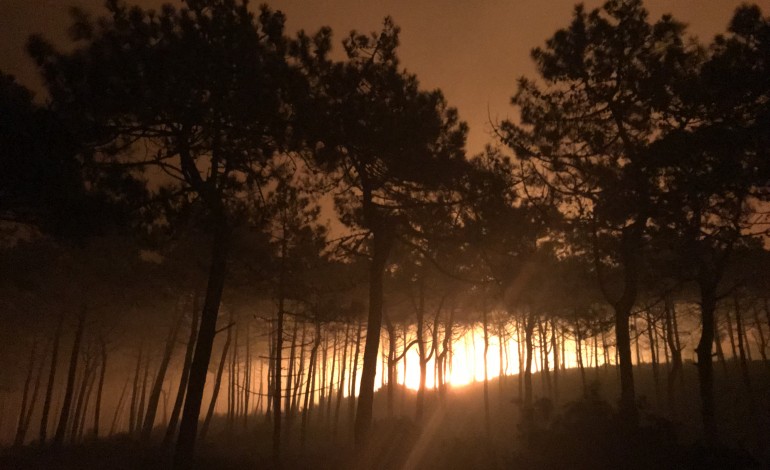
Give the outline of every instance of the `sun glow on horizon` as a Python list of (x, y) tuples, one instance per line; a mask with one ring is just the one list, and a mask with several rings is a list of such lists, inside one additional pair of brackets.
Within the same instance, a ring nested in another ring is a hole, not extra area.
[[(451, 353), (447, 359), (445, 383), (451, 387), (463, 386), (484, 380), (484, 340), (483, 327), (478, 324), (455, 336), (451, 346)], [(519, 373), (519, 347), (515, 335), (506, 336), (501, 355), (501, 342), (498, 335), (490, 333), (487, 355), (487, 377), (491, 380), (502, 375), (514, 375)], [(420, 383), (420, 356), (416, 346), (412, 346), (407, 353), (405, 359), (398, 362), (396, 366), (396, 382), (412, 390), (418, 390)], [(562, 350), (558, 352), (560, 364), (563, 360), (565, 368), (577, 367), (576, 346), (574, 339), (566, 338), (562, 357)], [(383, 377), (384, 362), (387, 361), (387, 350), (388, 344), (387, 335), (383, 334), (380, 347), (380, 359), (378, 363), (375, 383), (377, 390), (387, 383), (387, 377)], [(435, 365), (435, 352), (427, 364), (425, 387), (429, 389), (437, 388), (438, 376)], [(536, 372), (544, 369), (544, 365), (536, 337), (532, 361), (532, 371)], [(584, 343), (581, 350), (586, 367), (594, 362), (592, 347)], [(549, 370), (554, 368), (554, 351), (550, 349), (547, 358)], [(403, 352), (403, 337), (398, 342), (397, 355)], [(599, 351), (598, 363), (604, 364), (603, 352)], [(413, 329), (408, 332), (410, 342), (416, 337)], [(609, 362), (614, 362), (614, 347)], [(430, 348), (430, 339), (425, 347)]]

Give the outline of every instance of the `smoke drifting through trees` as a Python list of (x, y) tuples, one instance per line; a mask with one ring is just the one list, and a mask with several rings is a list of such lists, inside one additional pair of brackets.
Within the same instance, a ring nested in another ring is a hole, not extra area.
[[(320, 430), (335, 444), (354, 446), (351, 458), (361, 466), (399, 444), (382, 427), (415, 431), (413, 462), (440, 421), (453, 413), (451, 385), (480, 381), (478, 424), (484, 435), (483, 459), (503, 459), (499, 415), (513, 411), (521, 442), (512, 447), (523, 461), (537, 462), (568, 424), (555, 416), (558, 405), (582, 395), (586, 400), (563, 409), (567, 421), (595, 413), (607, 421), (607, 444), (622, 456), (669, 434), (649, 414), (688, 419), (687, 432), (713, 450), (745, 440), (754, 459), (766, 459), (770, 446), (760, 429), (769, 422), (767, 337), (770, 333), (770, 256), (766, 250), (770, 133), (770, 22), (756, 6), (738, 8), (726, 33), (704, 47), (687, 38), (685, 25), (668, 16), (652, 21), (640, 1), (611, 1), (598, 10), (575, 7), (572, 22), (532, 52), (539, 76), (520, 79), (512, 101), (519, 119), (494, 124), (497, 139), (480, 156), (465, 155), (467, 128), (439, 90), (428, 91), (398, 61), (399, 28), (387, 17), (380, 32), (346, 36), (341, 55), (333, 51), (330, 28), (288, 36), (283, 13), (228, 0), (191, 0), (153, 12), (108, 1), (106, 17), (97, 20), (73, 11), (73, 48), (58, 49), (35, 35), (28, 48), (46, 83), (49, 103), (41, 107), (8, 75), (0, 80), (3, 123), (0, 145), (5, 169), (0, 210), (9, 230), (3, 252), (1, 298), (18, 339), (2, 355), (21, 366), (2, 395), (0, 439), (18, 448), (31, 443), (56, 452), (121, 433), (163, 453), (175, 468), (194, 468), (198, 443), (259, 430), (276, 468), (311, 450)], [(616, 371), (619, 394), (618, 411), (597, 399), (596, 385)], [(720, 409), (714, 388), (740, 382), (736, 409)], [(685, 400), (697, 387), (701, 412), (697, 427)], [(341, 228), (322, 223), (323, 205), (332, 203)], [(736, 436), (724, 415), (752, 416)], [(656, 444), (661, 455), (689, 455), (671, 438), (671, 448)], [(697, 365), (697, 386), (687, 372), (687, 362)], [(637, 436), (654, 431), (649, 442)]]

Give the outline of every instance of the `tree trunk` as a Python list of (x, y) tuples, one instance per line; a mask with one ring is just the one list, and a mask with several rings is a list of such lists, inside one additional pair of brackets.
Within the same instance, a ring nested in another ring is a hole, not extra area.
[[(227, 428), (230, 433), (232, 433), (236, 410), (236, 387), (237, 373), (236, 366), (238, 359), (238, 332), (236, 328), (234, 335), (234, 342), (230, 359), (228, 378), (228, 397)], [(231, 319), (233, 318), (231, 314)]]
[(524, 396), (525, 398), (524, 403), (526, 408), (531, 408), (533, 403), (532, 376), (533, 342), (533, 335), (535, 323), (535, 317), (534, 313), (530, 312), (525, 321), (525, 353), (526, 357), (524, 367), (525, 367), (524, 374)]
[(58, 425), (54, 437), (53, 443), (54, 447), (60, 447), (63, 443), (70, 415), (77, 371), (77, 367), (82, 339), (85, 327), (86, 310), (86, 306), (83, 305), (79, 314), (73, 346), (71, 354), (67, 382)]
[(553, 381), (553, 400), (555, 404), (558, 403), (559, 395), (559, 369), (560, 359), (562, 360), (559, 355), (558, 334), (558, 330), (557, 330), (555, 321), (552, 317), (550, 321), (552, 334), (551, 336), (552, 348), (554, 356)]
[(488, 312), (485, 304), (482, 308), (483, 331), (484, 341), (483, 359), (484, 367), (484, 378), (483, 391), (484, 399), (485, 427), (487, 440), (491, 439), (491, 422), (490, 413), (489, 392), (488, 369), (489, 332), (488, 323)]
[(722, 345), (722, 339), (718, 323), (718, 319), (715, 311), (714, 314), (714, 320), (715, 324), (714, 335), (714, 345), (716, 350), (716, 354), (721, 365), (723, 370), (724, 377), (727, 378), (728, 374), (727, 366), (725, 357)]
[(286, 243), (285, 236), (282, 245), (281, 269), (280, 271), (277, 322), (275, 333), (274, 351), (272, 411), (273, 417), (272, 456), (274, 465), (278, 468), (280, 467), (282, 413), (281, 408), (282, 376), (282, 359), (284, 320), (284, 280), (285, 276), (284, 271), (284, 257), (286, 253)]
[(450, 351), (452, 336), (455, 309), (451, 308), (449, 312), (449, 316), (444, 329), (444, 337), (442, 343), (442, 350), (436, 361), (440, 363), (439, 394), (440, 397), (443, 403), (446, 398), (447, 384), (446, 386), (448, 369), (447, 368), (447, 359), (451, 353)]
[(125, 395), (128, 385), (130, 379), (127, 378), (122, 389), (118, 402), (116, 406), (115, 411), (112, 422), (110, 427), (109, 436), (112, 436), (115, 432), (117, 428), (118, 423), (121, 417)]
[(621, 396), (620, 405), (621, 411), (628, 425), (635, 427), (638, 421), (638, 416), (636, 410), (636, 405), (635, 392), (629, 330), (629, 317), (632, 304), (625, 304), (615, 310), (616, 323), (615, 321), (617, 347), (619, 352), (619, 366), (621, 386)]
[(34, 369), (36, 357), (37, 343), (37, 339), (35, 339), (31, 347), (26, 378), (24, 383), (21, 406), (19, 412), (16, 435), (14, 441), (14, 446), (20, 446), (23, 444), (26, 431), (26, 423), (27, 407), (30, 387), (34, 373)]
[(751, 382), (748, 368), (748, 364), (746, 352), (746, 346), (744, 339), (742, 313), (739, 299), (737, 291), (733, 295), (738, 341), (738, 346), (740, 362), (740, 366), (743, 379), (745, 385), (748, 393), (751, 395)]
[[(502, 399), (506, 372), (506, 367), (505, 363), (506, 359), (505, 350), (506, 339), (505, 330), (505, 326), (502, 321), (498, 327), (498, 354), (499, 358), (498, 385), (498, 392), (501, 400)], [(435, 361), (438, 367), (439, 361)]]
[(321, 368), (320, 383), (318, 388), (319, 394), (318, 408), (319, 414), (319, 419), (323, 419), (324, 413), (324, 404), (326, 400), (326, 389), (327, 385), (326, 380), (327, 380), (328, 356), (329, 342), (328, 327), (323, 336), (323, 342), (321, 360)]
[(383, 277), (392, 242), (391, 235), (384, 231), (384, 227), (373, 231), (373, 250), (369, 273), (369, 310), (367, 326), (367, 334), (365, 346), (360, 388), (354, 431), (354, 438), (357, 449), (363, 449), (372, 424), (373, 401), (380, 337), (380, 332), (382, 324), (383, 290)]
[(320, 322), (316, 319), (315, 326), (315, 337), (309, 360), (308, 373), (308, 377), (306, 385), (302, 416), (300, 438), (301, 446), (303, 449), (306, 441), (307, 431), (308, 425), (315, 392), (314, 384), (316, 375), (318, 350), (321, 344), (321, 327)]
[(343, 397), (344, 388), (344, 380), (346, 372), (347, 354), (349, 339), (349, 331), (350, 323), (346, 322), (345, 333), (343, 339), (343, 354), (340, 368), (339, 381), (337, 392), (337, 399), (334, 418), (333, 438), (336, 438), (338, 431), (340, 410)]
[[(544, 378), (545, 384), (545, 391), (548, 396), (552, 396), (552, 386), (550, 372), (550, 367), (549, 358), (550, 350), (548, 338), (548, 330), (546, 321), (538, 321), (538, 325), (540, 340), (540, 347), (542, 351), (542, 369), (541, 374)], [(597, 361), (597, 371), (598, 369), (598, 359)]]
[(175, 469), (186, 470), (192, 467), (197, 430), (202, 399), (205, 387), (206, 377), (210, 360), (218, 315), (226, 276), (227, 259), (229, 244), (229, 237), (225, 221), (221, 218), (215, 221), (217, 227), (212, 246), (212, 252), (206, 296), (201, 317), (201, 323), (193, 358), (190, 369), (189, 379), (175, 452), (173, 465)]
[(227, 334), (225, 343), (223, 347), (220, 361), (218, 367), (211, 399), (208, 410), (201, 429), (200, 438), (201, 440), (205, 440), (211, 420), (213, 416), (216, 407), (216, 403), (221, 386), (221, 381), (223, 373), (227, 360), (228, 351), (230, 346), (233, 326), (231, 324), (227, 329)]
[(300, 397), (301, 397), (302, 388), (305, 371), (305, 356), (306, 350), (305, 346), (306, 336), (306, 324), (303, 320), (300, 341), (300, 355), (298, 365), (298, 370), (294, 384), (294, 392), (292, 398), (291, 406), (292, 414), (295, 415), (298, 413)]
[(28, 431), (32, 416), (36, 406), (38, 394), (42, 378), (45, 360), (47, 357), (47, 347), (42, 355), (36, 376), (31, 399), (27, 410), (23, 432), (21, 438), (22, 444), (25, 439)]
[(62, 332), (64, 317), (63, 311), (60, 315), (54, 335), (50, 368), (43, 407), (39, 435), (39, 441), (42, 446), (45, 443), (47, 436), (48, 421), (50, 410), (57, 365), (60, 342)]
[(669, 372), (667, 380), (667, 391), (669, 406), (672, 411), (677, 409), (676, 404), (675, 382), (678, 376), (681, 380), (683, 373), (683, 368), (681, 352), (675, 338), (675, 331), (674, 324), (676, 320), (676, 314), (675, 305), (668, 294), (665, 299), (665, 303), (664, 308), (666, 320), (666, 340), (671, 352), (671, 360), (672, 366)]
[(198, 322), (199, 318), (198, 309), (198, 295), (196, 291), (193, 296), (190, 334), (188, 341), (179, 384), (176, 397), (164, 438), (163, 447), (168, 447), (172, 442), (174, 438), (178, 421), (182, 408), (189, 377), (190, 369), (198, 331)]
[(525, 341), (527, 340), (522, 341), (522, 326), (520, 321), (517, 317), (515, 321), (516, 326), (517, 344), (518, 373), (518, 393), (520, 402), (524, 400), (524, 377), (525, 369), (524, 365), (525, 361), (525, 348), (526, 350)]
[(582, 387), (583, 395), (587, 395), (588, 392), (585, 373), (582, 350), (582, 342), (583, 338), (579, 319), (576, 315), (575, 326), (575, 343), (576, 359), (578, 367), (580, 372)]
[(388, 337), (388, 348), (387, 371), (388, 382), (387, 393), (387, 416), (392, 417), (394, 413), (394, 406), (396, 386), (397, 341), (398, 341), (395, 325), (390, 320), (388, 314), (384, 311), (383, 316)]
[(739, 363), (739, 356), (738, 351), (736, 345), (735, 336), (731, 317), (728, 309), (723, 309), (725, 318), (727, 323), (727, 330), (731, 348), (733, 362), (737, 364)]
[(101, 354), (101, 368), (94, 414), (94, 421), (93, 438), (98, 438), (99, 434), (100, 421), (102, 398), (106, 372), (107, 360), (107, 353), (106, 344), (103, 338), (100, 340)]
[(129, 413), (129, 434), (133, 435), (136, 429), (137, 423), (136, 418), (138, 414), (137, 410), (139, 389), (139, 380), (141, 369), (141, 364), (143, 356), (143, 344), (140, 347), (136, 365), (132, 387), (132, 392)]
[(96, 379), (96, 374), (97, 364), (93, 363), (91, 372), (89, 375), (89, 379), (85, 395), (85, 398), (82, 412), (80, 416), (76, 437), (77, 441), (81, 441), (84, 433), (88, 407), (89, 407), (91, 397)]
[(175, 320), (168, 335), (163, 356), (160, 363), (148, 401), (141, 433), (141, 438), (144, 442), (149, 440), (153, 429), (159, 401), (167, 369), (173, 353), (183, 318), (183, 314), (180, 312), (179, 318)]
[(285, 382), (284, 399), (284, 408), (286, 417), (285, 421), (286, 425), (286, 433), (287, 439), (290, 435), (290, 431), (292, 418), (291, 413), (291, 398), (293, 395), (293, 386), (295, 370), (296, 352), (296, 347), (298, 328), (298, 322), (295, 320), (293, 324), (290, 350), (287, 373)]
[(416, 423), (422, 423), (424, 415), (427, 369), (427, 354), (424, 333), (425, 294), (424, 291), (424, 281), (421, 275), (419, 282), (419, 295), (416, 314), (416, 330), (420, 372), (419, 379), (419, 385), (416, 400)]
[(361, 332), (363, 324), (363, 321), (360, 317), (356, 329), (356, 337), (355, 350), (351, 369), (351, 376), (348, 406), (348, 410), (350, 422), (350, 429), (353, 428), (355, 413), (356, 393), (356, 387), (361, 341)]
[(697, 365), (698, 371), (701, 402), (701, 411), (704, 428), (704, 434), (707, 442), (712, 443), (716, 441), (716, 428), (713, 387), (712, 346), (714, 342), (715, 326), (715, 313), (717, 301), (716, 296), (716, 282), (699, 281), (701, 300), (702, 334), (696, 350), (698, 361)]
[(646, 316), (647, 332), (650, 351), (656, 399), (660, 406), (660, 383), (658, 363), (657, 350), (654, 332), (655, 328), (651, 312), (649, 309), (645, 311)]
[(338, 344), (339, 340), (338, 333), (335, 329), (333, 332), (333, 341), (332, 360), (331, 369), (329, 377), (329, 386), (326, 404), (326, 416), (327, 426), (332, 424), (331, 406), (334, 394), (335, 380), (335, 373), (338, 360)]
[(251, 377), (252, 367), (250, 340), (250, 331), (249, 324), (247, 321), (246, 326), (246, 343), (245, 372), (244, 384), (242, 392), (244, 405), (243, 424), (244, 429), (248, 428), (248, 418), (250, 413), (249, 408), (251, 389), (252, 375)]
[(136, 424), (136, 428), (135, 430), (137, 434), (141, 435), (142, 427), (146, 410), (146, 396), (149, 372), (150, 362), (150, 355), (148, 354), (145, 358), (145, 364), (142, 383), (139, 405), (138, 406)]
[(70, 442), (75, 443), (79, 427), (79, 424), (87, 387), (91, 376), (93, 367), (90, 355), (91, 354), (87, 353), (84, 370), (78, 393), (75, 402), (76, 404), (73, 416), (72, 416), (70, 432)]
[(753, 311), (754, 315), (754, 319), (757, 331), (758, 348), (763, 362), (766, 366), (770, 366), (770, 361), (769, 363), (766, 351), (767, 345), (767, 341), (764, 332), (763, 327), (760, 321), (759, 315), (758, 308), (754, 308)]

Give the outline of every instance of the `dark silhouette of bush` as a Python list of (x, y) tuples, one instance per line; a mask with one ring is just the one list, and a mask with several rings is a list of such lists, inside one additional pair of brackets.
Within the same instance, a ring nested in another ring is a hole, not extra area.
[(723, 446), (706, 447), (700, 443), (690, 446), (681, 444), (675, 431), (675, 425), (669, 420), (648, 411), (642, 399), (637, 403), (640, 419), (639, 427), (630, 427), (621, 418), (617, 409), (601, 397), (597, 387), (591, 387), (583, 399), (569, 403), (557, 414), (552, 414), (552, 404), (546, 399), (537, 400), (530, 410), (522, 410), (522, 422), (518, 425), (522, 436), (521, 446), (511, 455), (510, 467), (534, 469), (689, 469), (760, 468), (758, 464), (745, 452)]

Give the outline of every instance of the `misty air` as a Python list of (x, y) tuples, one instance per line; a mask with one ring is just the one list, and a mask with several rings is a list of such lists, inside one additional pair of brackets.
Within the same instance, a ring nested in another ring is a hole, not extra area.
[(277, 0), (262, 5), (242, 0), (0, 0), (0, 405), (0, 469), (308, 469), (394, 470), (449, 469), (770, 469), (770, 18), (770, 3), (641, 0), (575, 1)]

